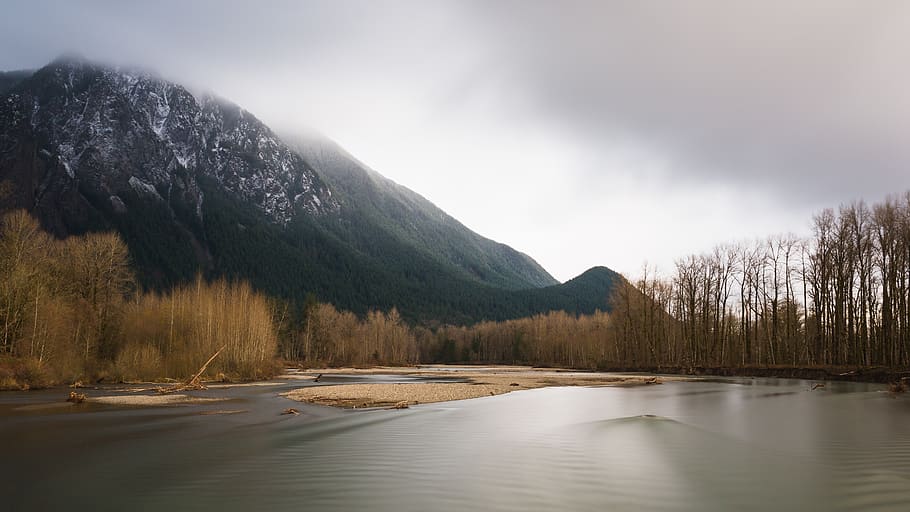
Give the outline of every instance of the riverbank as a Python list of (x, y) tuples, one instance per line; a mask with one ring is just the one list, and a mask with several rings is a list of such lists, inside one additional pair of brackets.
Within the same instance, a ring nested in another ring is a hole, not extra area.
[(910, 368), (865, 367), (847, 366), (827, 366), (805, 367), (778, 365), (767, 365), (765, 366), (718, 367), (692, 366), (663, 366), (630, 368), (626, 367), (604, 367), (600, 371), (617, 372), (638, 372), (690, 376), (782, 378), (812, 380), (878, 383), (890, 383), (910, 378)]
[[(324, 385), (301, 388), (281, 394), (289, 399), (302, 402), (345, 408), (399, 407), (429, 403), (469, 399), (503, 394), (508, 392), (555, 386), (637, 386), (661, 384), (663, 378), (646, 375), (619, 375), (523, 367), (508, 367), (502, 366), (479, 368), (452, 366), (421, 368), (328, 369), (311, 371), (299, 378), (314, 378), (318, 375), (355, 375), (384, 374), (407, 375), (428, 379), (453, 379), (447, 382), (382, 383)], [(673, 380), (686, 380), (686, 377), (674, 377)]]

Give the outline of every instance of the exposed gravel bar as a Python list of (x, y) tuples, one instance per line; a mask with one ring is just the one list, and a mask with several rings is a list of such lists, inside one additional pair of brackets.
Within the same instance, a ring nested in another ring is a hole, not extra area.
[[(434, 382), (349, 384), (307, 387), (294, 390), (283, 394), (287, 398), (298, 401), (331, 406), (351, 408), (388, 407), (406, 402), (410, 405), (476, 398), (507, 393), (513, 391), (553, 386), (623, 386), (652, 385), (662, 383), (661, 378), (650, 376), (633, 376), (545, 370), (501, 368), (482, 371), (463, 370), (455, 372), (448, 369), (439, 370), (415, 369), (381, 369), (352, 371), (351, 373), (377, 373), (408, 374), (426, 377), (459, 377), (468, 381), (442, 383)], [(337, 370), (330, 373), (345, 373)]]

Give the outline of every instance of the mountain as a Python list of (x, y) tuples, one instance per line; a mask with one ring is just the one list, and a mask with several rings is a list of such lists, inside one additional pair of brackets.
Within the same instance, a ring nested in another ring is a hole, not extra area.
[(299, 302), (310, 295), (356, 312), (397, 307), (408, 320), (464, 323), (485, 319), (506, 319), (557, 309), (581, 313), (607, 308), (610, 291), (619, 276), (605, 268), (596, 268), (561, 286), (528, 256), (475, 234), (417, 194), (382, 177), (325, 139), (295, 140), (292, 148), (248, 111), (210, 94), (194, 95), (181, 86), (142, 71), (118, 69), (70, 58), (57, 60), (33, 73), (5, 74), (0, 97), (0, 212), (23, 207), (39, 218), (45, 228), (60, 237), (94, 230), (117, 229), (128, 244), (143, 286), (159, 290), (196, 276), (243, 278), (270, 294)]
[(392, 181), (366, 166), (329, 139), (314, 135), (300, 136), (288, 135), (284, 137), (329, 184), (342, 206), (339, 216), (332, 216), (334, 231), (362, 251), (381, 257), (369, 241), (346, 235), (353, 233), (379, 233), (425, 254), (433, 260), (456, 269), (461, 277), (508, 289), (538, 288), (558, 284), (536, 261), (506, 245), (485, 238), (472, 231), (418, 194)]
[[(30, 161), (37, 169), (19, 168), (14, 193), (22, 202), (34, 201), (40, 209), (54, 217), (54, 231), (65, 232), (72, 220), (53, 211), (58, 197), (72, 198), (74, 208), (90, 213), (123, 213), (130, 210), (126, 202), (140, 197), (163, 202), (177, 218), (177, 208), (189, 209), (186, 223), (199, 224), (203, 199), (196, 176), (211, 178), (239, 199), (254, 205), (272, 221), (285, 225), (299, 212), (319, 214), (338, 209), (327, 187), (301, 157), (281, 142), (265, 125), (239, 107), (209, 95), (198, 98), (181, 87), (146, 74), (124, 72), (92, 65), (80, 60), (58, 60), (11, 87), (0, 113), (4, 128), (2, 140), (17, 150), (20, 161)], [(26, 187), (27, 182), (40, 175), (45, 179)], [(33, 189), (38, 194), (28, 198)]]

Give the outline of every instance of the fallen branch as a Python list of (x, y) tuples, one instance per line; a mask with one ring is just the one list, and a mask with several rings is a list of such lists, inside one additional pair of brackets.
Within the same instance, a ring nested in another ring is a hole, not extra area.
[(223, 345), (219, 350), (214, 353), (199, 369), (195, 374), (186, 381), (167, 388), (159, 387), (157, 391), (162, 394), (191, 390), (203, 390), (208, 388), (199, 380), (201, 376), (218, 355), (227, 347)]

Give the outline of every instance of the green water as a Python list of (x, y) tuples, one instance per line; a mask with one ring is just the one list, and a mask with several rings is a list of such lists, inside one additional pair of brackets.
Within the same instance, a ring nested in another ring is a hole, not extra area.
[[(738, 379), (730, 382), (687, 382), (635, 388), (546, 388), (466, 401), (425, 405), (397, 411), (347, 411), (293, 404), (276, 395), (295, 385), (206, 392), (212, 396), (227, 393), (237, 399), (212, 405), (142, 409), (98, 408), (82, 412), (20, 409), (24, 405), (56, 398), (61, 392), (0, 394), (0, 494), (12, 510), (460, 510), (719, 510), (910, 510), (910, 398), (890, 396), (881, 385), (834, 383), (813, 392), (809, 381)], [(207, 416), (198, 413), (218, 409), (244, 410), (239, 414)], [(279, 411), (292, 404), (303, 412), (298, 416), (280, 416)], [(348, 380), (395, 380), (381, 376)]]

